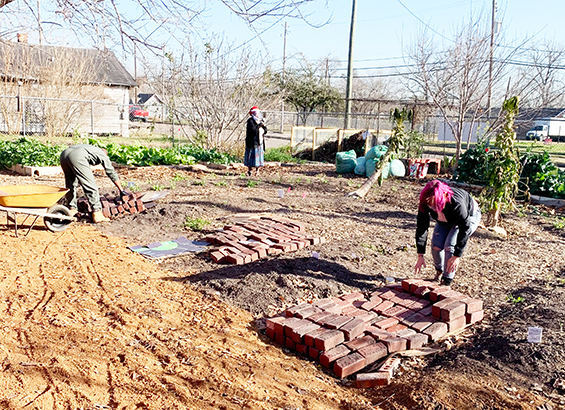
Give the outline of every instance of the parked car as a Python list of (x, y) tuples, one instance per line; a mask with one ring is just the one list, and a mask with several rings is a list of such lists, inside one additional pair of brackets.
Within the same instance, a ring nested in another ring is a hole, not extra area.
[(129, 117), (130, 121), (140, 120), (141, 121), (146, 122), (149, 115), (148, 111), (142, 109), (140, 106), (136, 105), (130, 105), (129, 108)]

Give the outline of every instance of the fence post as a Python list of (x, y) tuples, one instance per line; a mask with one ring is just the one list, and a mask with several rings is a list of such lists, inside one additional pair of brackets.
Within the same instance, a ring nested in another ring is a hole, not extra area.
[(23, 110), (22, 117), (22, 122), (23, 136), (25, 139), (26, 135), (26, 116), (25, 101), (23, 96), (21, 96), (22, 106)]
[(91, 133), (91, 137), (94, 138), (94, 103), (91, 99)]

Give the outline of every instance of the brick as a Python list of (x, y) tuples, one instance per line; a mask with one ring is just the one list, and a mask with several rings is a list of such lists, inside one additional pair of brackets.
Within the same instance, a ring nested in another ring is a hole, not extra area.
[(388, 300), (382, 300), (384, 301), (372, 310), (379, 314), (382, 314), (383, 311), (390, 308), (394, 306), (394, 303)]
[(267, 328), (265, 331), (267, 337), (272, 340), (275, 340), (275, 333), (273, 329), (271, 329)]
[(411, 309), (414, 303), (419, 301), (420, 299), (417, 297), (410, 295), (406, 294), (402, 294), (398, 296), (398, 302), (395, 302), (399, 305), (408, 308), (409, 306)]
[(379, 369), (378, 372), (387, 374), (392, 378), (398, 369), (402, 361), (398, 358), (392, 357), (387, 359), (386, 359)]
[(285, 344), (286, 337), (283, 334), (277, 333), (275, 333), (275, 342), (280, 345), (282, 346), (286, 345)]
[(299, 318), (304, 319), (308, 318), (317, 313), (323, 312), (321, 310), (321, 309), (314, 307), (308, 307), (310, 308), (303, 309), (296, 312), (295, 316)]
[(330, 329), (338, 329), (340, 328), (352, 320), (352, 318), (348, 316), (336, 315), (332, 315), (324, 319), (323, 326), (324, 326)]
[(327, 351), (322, 353), (319, 357), (319, 361), (322, 366), (327, 368), (331, 368), (332, 363), (339, 359), (348, 355), (351, 351), (349, 348), (342, 344), (341, 344)]
[(431, 316), (423, 316), (422, 318), (410, 326), (413, 329), (419, 332), (423, 332), (426, 329), (432, 325), (436, 323), (436, 319)]
[(312, 358), (316, 360), (318, 360), (319, 357), (321, 353), (319, 350), (313, 347), (309, 347), (308, 351), (308, 355)]
[(345, 339), (349, 341), (354, 339), (358, 336), (363, 334), (367, 326), (366, 322), (359, 319), (355, 318), (338, 329), (340, 329), (344, 333)]
[(362, 355), (365, 359), (365, 366), (367, 366), (386, 356), (388, 354), (388, 350), (383, 341), (378, 343), (372, 344), (359, 349), (357, 352)]
[(295, 316), (297, 312), (301, 310), (310, 308), (312, 305), (308, 303), (305, 302), (300, 304), (292, 306), (286, 309), (285, 312), (286, 317), (291, 317)]
[(360, 307), (360, 309), (371, 311), (371, 310), (382, 302), (382, 300), (380, 297), (376, 297), (374, 300), (370, 300), (362, 303), (362, 304)]
[(390, 384), (391, 377), (387, 373), (383, 372), (374, 372), (370, 373), (360, 373), (356, 375), (356, 388), (371, 388), (379, 386), (386, 386)]
[(310, 324), (294, 329), (289, 335), (295, 343), (303, 343), (304, 339), (303, 340), (304, 335), (305, 335), (315, 330), (320, 329), (320, 326), (313, 323), (310, 323)]
[(322, 351), (326, 351), (336, 346), (344, 341), (345, 339), (343, 332), (336, 330), (330, 330), (317, 336), (314, 341), (314, 345), (318, 350)]
[(315, 345), (315, 339), (322, 334), (330, 331), (329, 329), (321, 328), (320, 329), (314, 330), (304, 335), (303, 340), (304, 340), (304, 344), (308, 345), (310, 347), (314, 347)]
[(484, 311), (482, 310), (478, 312), (469, 313), (465, 315), (467, 324), (472, 324), (482, 320), (484, 317)]
[(429, 287), (425, 286), (420, 286), (414, 290), (413, 294), (418, 297), (421, 298), (425, 299), (429, 299), (429, 298), (431, 291)]
[(241, 265), (244, 264), (244, 259), (241, 255), (231, 254), (227, 256), (226, 255), (225, 260), (226, 262), (237, 265)]
[(319, 308), (324, 311), (335, 314), (340, 314), (342, 310), (342, 306), (334, 302), (330, 302), (322, 305), (316, 306)]
[(346, 301), (354, 302), (355, 301), (365, 300), (365, 297), (363, 293), (359, 292), (353, 292), (348, 294), (340, 296), (340, 299)]
[(423, 281), (421, 279), (411, 278), (410, 279), (406, 279), (401, 281), (401, 285), (403, 290), (407, 292), (411, 291), (410, 290), (410, 285), (414, 283), (415, 284), (419, 284)]
[(287, 337), (285, 339), (285, 344), (284, 344), (286, 348), (293, 350), (295, 350), (296, 343), (291, 339), (292, 338)]
[(108, 209), (110, 208), (102, 208), (102, 212), (103, 214), (106, 218), (110, 218), (111, 214), (110, 210)]
[(393, 316), (399, 319), (399, 321), (401, 321), (406, 318), (416, 313), (414, 310), (409, 309), (405, 309), (405, 310)]
[(212, 251), (214, 252), (210, 252), (211, 259), (215, 262), (218, 263), (222, 261), (225, 257), (226, 255), (219, 251)]
[(407, 311), (408, 310), (404, 307), (399, 305), (396, 305), (383, 311), (382, 312), (383, 315), (389, 317), (395, 317), (395, 318), (400, 314)]
[(293, 317), (294, 318), (289, 318), (288, 319), (280, 323), (282, 324), (284, 328), (284, 332), (285, 336), (290, 337), (291, 337), (292, 333), (294, 330), (312, 323), (310, 321)]
[(383, 330), (384, 330), (390, 327), (399, 323), (398, 319), (393, 317), (389, 317), (378, 322), (373, 323), (373, 326), (375, 326)]
[(332, 313), (322, 311), (320, 312), (308, 317), (308, 319), (315, 323), (319, 324), (324, 321), (322, 320), (331, 314)]
[(416, 313), (401, 320), (400, 323), (401, 323), (409, 327), (413, 325), (415, 323), (422, 320), (426, 315), (421, 314), (420, 312), (416, 312)]
[(398, 324), (391, 326), (385, 329), (388, 332), (397, 334), (398, 332), (403, 330), (408, 329), (408, 327), (402, 324), (398, 323)]
[(280, 331), (279, 333), (283, 333), (283, 327), (280, 323), (286, 319), (284, 316), (276, 316), (271, 318), (266, 319), (266, 328), (271, 330), (276, 331), (277, 327), (277, 324)]
[(396, 336), (399, 337), (405, 337), (413, 335), (418, 333), (414, 330), (409, 328), (406, 328), (396, 332)]
[(431, 302), (421, 299), (417, 301), (410, 305), (410, 309), (415, 311), (427, 308), (427, 307), (432, 306)]
[(307, 356), (308, 354), (309, 348), (307, 345), (299, 343), (297, 343), (295, 347), (296, 352), (302, 355)]
[(388, 290), (379, 296), (383, 299), (388, 300), (389, 300), (397, 296), (398, 292), (397, 292), (394, 290), (390, 289)]
[(406, 347), (408, 350), (413, 349), (418, 349), (424, 346), (428, 341), (428, 336), (424, 334), (420, 333), (414, 333), (414, 334), (402, 336), (406, 341)]
[(354, 317), (363, 313), (365, 313), (365, 311), (361, 309), (359, 309), (353, 306), (348, 306), (343, 308), (341, 314), (344, 315), (352, 317)]
[(441, 318), (441, 309), (456, 301), (456, 299), (447, 298), (433, 304), (432, 307), (432, 316), (433, 316), (437, 318)]
[[(278, 249), (284, 252), (290, 252), (292, 248), (290, 244), (288, 243), (278, 243), (274, 245), (273, 246), (274, 249)], [(272, 241), (272, 238), (268, 238), (271, 239)]]
[(442, 292), (439, 296), (439, 300), (442, 300), (447, 298), (451, 298), (460, 300), (465, 298), (467, 297), (463, 294), (459, 292), (452, 290), (444, 292)]
[(359, 349), (367, 346), (376, 343), (375, 339), (371, 336), (365, 336), (343, 343), (352, 351), (356, 351)]
[(466, 304), (460, 301), (456, 301), (440, 309), (440, 314), (442, 321), (450, 322), (456, 319), (465, 315), (466, 311)]
[(466, 323), (466, 319), (465, 315), (461, 315), (463, 316), (458, 317), (447, 322), (446, 322), (448, 326), (448, 332), (453, 332), (465, 327)]
[(425, 316), (431, 316), (432, 314), (432, 306), (430, 305), (425, 308), (418, 310), (418, 314), (419, 313)]
[(432, 302), (436, 302), (440, 300), (440, 295), (444, 292), (452, 291), (451, 290), (451, 288), (447, 286), (439, 286), (430, 292), (429, 296), (429, 300)]
[(337, 377), (342, 378), (346, 377), (364, 368), (365, 366), (365, 358), (361, 354), (357, 352), (352, 353), (339, 359), (334, 363), (333, 370)]
[(467, 305), (466, 313), (474, 313), (483, 310), (483, 301), (478, 299), (470, 298), (465, 298), (461, 300), (461, 301)]
[(391, 333), (378, 328), (373, 326), (369, 326), (366, 330), (365, 333), (375, 338), (376, 340), (381, 341), (386, 339), (395, 337), (395, 335)]
[(406, 350), (407, 343), (406, 339), (398, 337), (394, 337), (392, 338), (388, 338), (383, 340), (382, 342), (386, 346), (389, 353), (397, 352)]
[(355, 317), (367, 323), (371, 323), (374, 319), (378, 317), (378, 315), (374, 312), (366, 312)]
[(448, 327), (446, 323), (442, 322), (435, 322), (423, 331), (424, 334), (428, 335), (430, 340), (432, 341), (436, 341), (447, 333), (448, 329)]

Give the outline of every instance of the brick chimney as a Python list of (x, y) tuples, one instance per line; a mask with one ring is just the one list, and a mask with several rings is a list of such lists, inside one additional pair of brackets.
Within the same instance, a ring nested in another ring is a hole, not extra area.
[(18, 33), (17, 36), (17, 42), (19, 43), (23, 43), (27, 44), (28, 42), (28, 34), (26, 33)]

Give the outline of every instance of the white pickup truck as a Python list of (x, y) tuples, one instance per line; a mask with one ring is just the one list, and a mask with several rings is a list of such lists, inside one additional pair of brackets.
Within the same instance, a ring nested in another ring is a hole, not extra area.
[(544, 119), (535, 120), (534, 125), (526, 134), (526, 140), (532, 140), (543, 141), (547, 138), (551, 138), (554, 142), (565, 141), (565, 118), (542, 118)]

